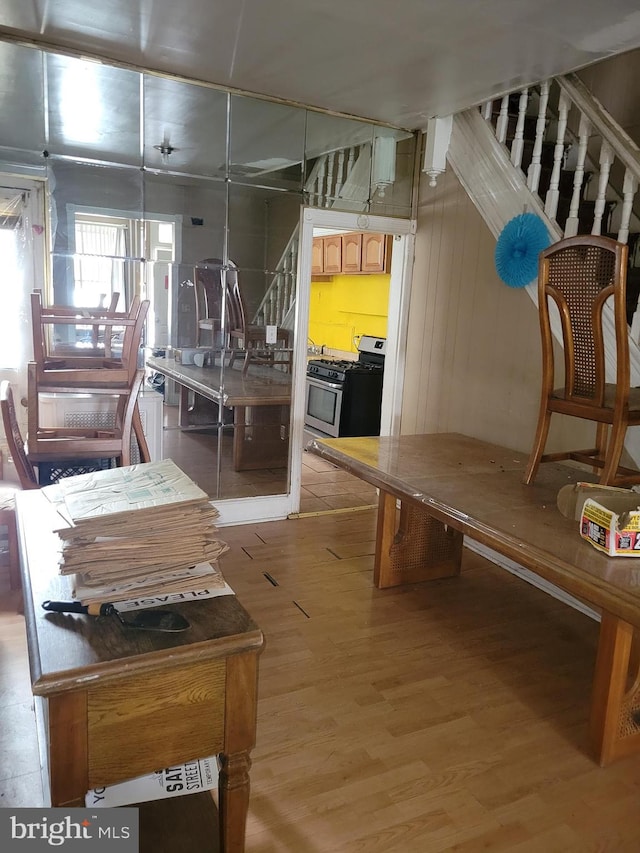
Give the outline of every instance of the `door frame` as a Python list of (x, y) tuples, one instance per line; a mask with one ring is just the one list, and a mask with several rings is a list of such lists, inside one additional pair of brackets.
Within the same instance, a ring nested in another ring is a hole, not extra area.
[(329, 228), (344, 231), (366, 231), (394, 235), (389, 296), (388, 324), (381, 418), (381, 435), (399, 435), (406, 356), (406, 340), (416, 227), (416, 221), (368, 214), (343, 212), (330, 209), (302, 207), (300, 217), (294, 333), (293, 376), (289, 449), (289, 489), (288, 494), (213, 501), (220, 514), (217, 522), (218, 526), (279, 520), (299, 513), (304, 431), (307, 349), (311, 284), (311, 260), (314, 228)]

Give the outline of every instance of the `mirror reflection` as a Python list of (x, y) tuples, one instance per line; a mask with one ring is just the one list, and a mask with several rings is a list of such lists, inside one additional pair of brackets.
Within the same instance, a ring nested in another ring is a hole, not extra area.
[[(137, 360), (145, 373), (140, 412), (152, 455), (171, 457), (214, 498), (244, 498), (288, 492), (291, 395), (301, 204), (405, 217), (410, 215), (412, 167), (415, 143), (413, 134), (170, 78), (0, 41), (0, 96), (3, 118), (0, 128), (0, 183), (21, 206), (19, 214), (1, 221), (22, 260), (18, 279), (21, 290), (19, 337), (29, 335), (27, 308), (30, 291), (41, 288), (45, 305), (108, 308), (125, 315), (136, 300), (148, 301), (148, 312)], [(86, 346), (88, 330), (79, 324), (58, 335), (76, 353)], [(0, 372), (18, 385), (26, 383), (25, 371), (6, 361)], [(78, 400), (73, 406), (94, 418), (92, 403)]]

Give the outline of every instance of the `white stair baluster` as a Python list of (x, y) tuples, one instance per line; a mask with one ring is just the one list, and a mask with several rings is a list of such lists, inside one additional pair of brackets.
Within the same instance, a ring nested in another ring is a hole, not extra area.
[(317, 205), (321, 207), (325, 206), (326, 194), (326, 182), (325, 184), (327, 166), (326, 157), (324, 157), (318, 173), (318, 182)]
[(521, 166), (523, 153), (524, 141), (524, 133), (526, 114), (528, 103), (528, 88), (525, 88), (520, 95), (518, 109), (518, 114), (515, 133), (511, 148), (511, 163), (518, 168)]
[(509, 107), (509, 96), (506, 95), (502, 98), (500, 110), (496, 126), (496, 137), (500, 143), (504, 144), (506, 139), (508, 126), (508, 121), (509, 117), (508, 113)]
[(582, 186), (584, 178), (584, 166), (586, 157), (588, 140), (591, 127), (590, 122), (583, 113), (581, 115), (579, 129), (579, 136), (578, 157), (574, 176), (572, 200), (571, 198), (570, 209), (565, 228), (565, 237), (575, 236), (578, 232), (579, 220), (579, 209), (582, 193)]
[[(350, 174), (355, 162), (356, 156), (356, 148), (352, 146), (348, 150), (347, 166), (347, 170), (346, 174), (347, 178)], [(346, 181), (346, 176), (344, 180)]]
[(326, 194), (325, 207), (329, 207), (331, 202), (335, 198), (334, 177), (335, 152), (333, 152), (328, 155), (327, 162), (327, 179)]
[(528, 169), (527, 182), (528, 187), (532, 192), (537, 193), (541, 174), (541, 158), (546, 127), (546, 112), (548, 103), (549, 91), (549, 81), (541, 83), (540, 90), (538, 114), (535, 133), (535, 139), (532, 156), (532, 161)]
[(342, 148), (338, 153), (338, 164), (336, 180), (335, 193), (335, 198), (338, 199), (344, 182), (344, 178), (345, 152)]
[(485, 120), (490, 121), (492, 116), (493, 106), (493, 101), (490, 100), (485, 102), (482, 106), (482, 115)]
[(291, 261), (292, 275), (290, 291), (286, 309), (288, 313), (294, 304), (296, 296), (296, 282), (297, 270), (298, 248), (298, 240), (296, 239), (291, 246)]
[(570, 102), (566, 93), (562, 90), (559, 95), (558, 110), (558, 118), (556, 139), (556, 143), (554, 149), (554, 159), (551, 178), (550, 179), (550, 186), (545, 199), (545, 213), (551, 219), (555, 219), (559, 200), (559, 186), (561, 170), (564, 162), (565, 148), (565, 138)]
[[(598, 182), (597, 196), (594, 207), (594, 220), (591, 232), (594, 236), (602, 234), (602, 220), (606, 205), (606, 194), (613, 157), (613, 151), (610, 144), (606, 140), (602, 140), (599, 162), (600, 166), (600, 172)], [(609, 223), (605, 223), (606, 228)]]
[(623, 188), (623, 201), (621, 213), (621, 220), (617, 238), (619, 242), (627, 243), (629, 235), (629, 227), (633, 206), (633, 201), (638, 188), (638, 182), (628, 168), (625, 173)]

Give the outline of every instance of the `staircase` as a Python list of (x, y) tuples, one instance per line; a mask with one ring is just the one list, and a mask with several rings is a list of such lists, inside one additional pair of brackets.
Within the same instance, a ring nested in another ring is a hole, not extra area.
[[(573, 74), (507, 95), (498, 102), (488, 102), (479, 109), (472, 109), (454, 116), (448, 159), (455, 173), (496, 238), (510, 219), (526, 211), (538, 214), (545, 222), (553, 241), (580, 233), (605, 234), (629, 245), (628, 310), (632, 385), (640, 385), (640, 313), (637, 308), (640, 273), (640, 199), (638, 195), (640, 176), (640, 149)], [(615, 353), (613, 311), (605, 312), (605, 344), (610, 380), (614, 377)], [(640, 460), (640, 437), (637, 431), (629, 431), (626, 448), (637, 464)], [(525, 289), (537, 304), (537, 283), (533, 280)]]
[[(341, 210), (365, 211), (369, 196), (369, 177), (371, 161), (371, 144), (365, 144), (330, 152), (318, 157), (303, 188), (307, 205), (322, 208), (336, 207)], [(271, 283), (251, 322), (258, 325), (274, 325), (289, 329), (293, 327), (296, 290), (297, 260), (299, 247), (299, 225), (296, 225), (276, 267)]]

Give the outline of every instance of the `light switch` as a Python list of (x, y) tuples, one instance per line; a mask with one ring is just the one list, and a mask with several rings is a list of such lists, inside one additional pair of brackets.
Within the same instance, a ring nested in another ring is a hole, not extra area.
[(266, 325), (266, 344), (275, 344), (277, 341), (277, 325)]

